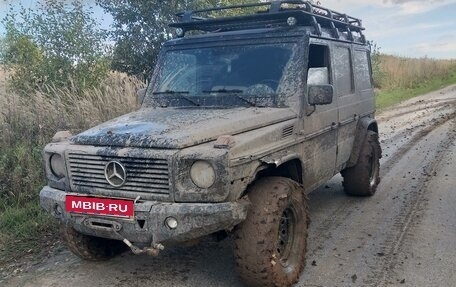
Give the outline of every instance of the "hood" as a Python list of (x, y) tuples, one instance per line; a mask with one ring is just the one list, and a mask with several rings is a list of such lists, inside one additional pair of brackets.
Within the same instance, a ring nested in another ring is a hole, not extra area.
[(156, 148), (168, 148), (172, 149), (188, 147), (217, 139), (220, 135), (232, 135), (291, 119), (297, 117), (296, 113), (287, 108), (249, 108), (215, 109), (151, 108), (145, 108), (104, 123), (79, 134), (71, 138), (71, 143), (85, 145), (106, 146)]

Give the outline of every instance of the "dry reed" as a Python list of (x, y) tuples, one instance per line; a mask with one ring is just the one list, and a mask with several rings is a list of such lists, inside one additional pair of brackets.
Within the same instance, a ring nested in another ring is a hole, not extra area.
[(379, 74), (376, 80), (379, 84), (379, 88), (387, 90), (416, 88), (436, 79), (448, 77), (452, 72), (456, 70), (456, 60), (439, 60), (428, 58), (407, 58), (388, 55), (380, 55), (380, 62), (379, 66), (380, 70)]
[[(112, 72), (99, 88), (83, 91), (79, 91), (72, 85), (66, 88), (44, 87), (33, 94), (20, 96), (13, 92), (6, 91), (5, 87), (0, 87), (0, 201), (20, 204), (35, 197), (39, 187), (44, 181), (41, 164), (41, 151), (44, 145), (49, 142), (52, 136), (59, 130), (69, 130), (76, 132), (96, 125), (110, 119), (136, 109), (136, 91), (145, 85), (135, 78), (120, 73)], [(0, 204), (0, 212), (2, 208)]]

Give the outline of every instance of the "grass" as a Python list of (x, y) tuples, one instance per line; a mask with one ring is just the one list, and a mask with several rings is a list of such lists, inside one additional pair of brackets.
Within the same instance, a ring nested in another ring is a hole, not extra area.
[(429, 92), (441, 89), (452, 84), (456, 84), (456, 70), (449, 73), (449, 75), (442, 78), (437, 78), (423, 83), (413, 88), (398, 88), (386, 90), (381, 90), (376, 93), (376, 101), (377, 109), (381, 110), (399, 103), (414, 97), (425, 94)]
[(456, 60), (439, 60), (427, 58), (407, 58), (381, 54), (376, 56), (373, 64), (374, 70), (374, 82), (378, 91), (376, 99), (378, 109), (383, 109), (413, 97), (419, 95), (456, 83)]
[[(40, 247), (36, 244), (41, 234), (48, 233), (55, 233), (57, 226), (47, 213), (45, 213), (37, 203), (37, 201), (30, 201), (18, 206), (9, 206), (3, 209), (0, 215), (0, 241), (4, 243), (0, 247), (0, 252), (3, 254), (0, 257), (0, 263), (15, 254), (19, 255), (25, 252), (30, 251), (38, 252)], [(9, 248), (9, 246), (14, 246), (14, 248)]]
[[(36, 250), (38, 241), (43, 235), (55, 233), (56, 226), (51, 218), (39, 205), (38, 195), (41, 188), (46, 182), (42, 165), (42, 150), (56, 132), (60, 130), (69, 130), (75, 133), (136, 109), (136, 91), (144, 85), (138, 80), (120, 73), (111, 73), (99, 88), (81, 91), (71, 85), (65, 88), (44, 87), (40, 90), (26, 96), (21, 96), (14, 92), (6, 89), (4, 82), (0, 81), (0, 266), (7, 261), (19, 256), (28, 250)], [(4, 77), (7, 78), (7, 74), (0, 75)]]

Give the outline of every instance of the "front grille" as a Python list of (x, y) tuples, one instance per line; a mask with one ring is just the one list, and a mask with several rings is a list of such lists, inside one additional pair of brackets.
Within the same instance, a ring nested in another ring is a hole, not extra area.
[[(165, 159), (156, 159), (129, 157), (108, 156), (100, 155), (92, 155), (76, 153), (69, 153), (68, 158), (68, 165), (71, 182), (73, 186), (82, 190), (92, 189), (111, 190), (119, 190), (129, 192), (140, 192), (163, 195), (169, 195), (169, 174), (168, 161)], [(126, 173), (126, 182), (120, 187), (114, 187), (109, 184), (105, 177), (105, 166), (112, 161), (116, 161), (120, 163), (125, 167)]]

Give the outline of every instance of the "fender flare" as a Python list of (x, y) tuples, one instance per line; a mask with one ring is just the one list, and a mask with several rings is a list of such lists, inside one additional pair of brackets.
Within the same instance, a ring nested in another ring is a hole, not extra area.
[(368, 117), (364, 117), (359, 120), (356, 130), (356, 133), (351, 154), (348, 162), (346, 167), (351, 167), (355, 165), (358, 161), (359, 156), (360, 152), (365, 140), (368, 130), (374, 131), (378, 134), (378, 126), (377, 122), (374, 118)]
[(274, 153), (260, 159), (261, 162), (269, 165), (273, 165), (276, 167), (278, 167), (283, 164), (291, 160), (298, 159), (301, 161), (301, 158), (297, 153), (285, 151), (281, 151), (281, 152)]
[(292, 164), (296, 164), (296, 172), (295, 176), (289, 177), (298, 182), (302, 182), (303, 178), (302, 169), (302, 159), (300, 155), (294, 151), (282, 150), (283, 151), (276, 152), (259, 159), (260, 165), (256, 170), (253, 177), (253, 180), (256, 180), (261, 173), (262, 172), (272, 169), (276, 171), (290, 163), (290, 164), (294, 161), (298, 161)]

